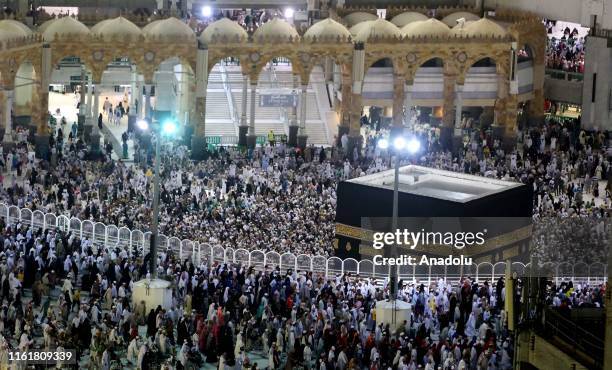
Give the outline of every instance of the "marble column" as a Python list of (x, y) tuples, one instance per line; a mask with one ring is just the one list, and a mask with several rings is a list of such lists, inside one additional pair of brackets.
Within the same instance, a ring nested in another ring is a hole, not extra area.
[(81, 138), (84, 133), (85, 128), (86, 112), (85, 100), (86, 94), (86, 84), (87, 78), (85, 66), (81, 64), (81, 74), (80, 79), (81, 77), (80, 92), (80, 100), (78, 118), (78, 133)]
[(457, 75), (448, 73), (444, 72), (443, 102), (443, 115), (440, 133), (440, 143), (444, 149), (449, 150), (452, 148), (452, 139), (454, 132), (454, 126), (455, 117), (454, 113), (455, 103), (455, 95)]
[(137, 86), (137, 80), (136, 67), (132, 64), (131, 71), (130, 98), (129, 102), (128, 123), (128, 131), (135, 131), (136, 127), (137, 115), (137, 100), (140, 94), (138, 93)]
[(518, 95), (512, 94), (506, 98), (505, 109), (503, 113), (503, 129), (501, 141), (502, 147), (506, 153), (512, 152), (516, 147), (518, 123)]
[(86, 101), (86, 117), (92, 118), (92, 109), (93, 91), (92, 76), (90, 73), (88, 76), (87, 92)]
[(306, 130), (306, 125), (307, 101), (308, 97), (307, 90), (308, 85), (302, 85), (301, 92), (300, 116), (299, 129), (297, 139), (297, 146), (301, 148), (305, 148), (307, 144), (307, 138), (308, 138)]
[(493, 109), (494, 119), (492, 127), (493, 140), (498, 139), (501, 143), (504, 139), (506, 128), (505, 126), (509, 123), (506, 116), (506, 110), (512, 106), (508, 93), (508, 88), (509, 82), (503, 74), (498, 74), (498, 80), (497, 84), (498, 90), (496, 103)]
[(412, 125), (413, 111), (412, 113), (413, 104), (412, 93), (413, 89), (413, 85), (411, 84), (406, 84), (404, 88), (404, 94), (405, 98), (404, 107), (404, 118), (406, 126), (411, 127)]
[(247, 120), (248, 98), (248, 82), (249, 78), (248, 75), (243, 75), (242, 89), (241, 94), (241, 113), (239, 129), (239, 140), (238, 145), (242, 147), (246, 147), (247, 143), (248, 122)]
[(393, 94), (392, 117), (392, 122), (391, 135), (394, 136), (403, 134), (404, 124), (403, 120), (404, 116), (403, 112), (405, 99), (405, 90), (404, 92), (405, 78), (399, 75), (393, 75)]
[(207, 146), (205, 131), (206, 119), (206, 101), (208, 77), (208, 51), (203, 45), (199, 45), (197, 51), (195, 77), (195, 113), (196, 119), (194, 133), (191, 139), (191, 155), (192, 159), (197, 160), (205, 159)]
[(35, 144), (35, 153), (37, 158), (42, 159), (49, 159), (49, 153), (50, 149), (49, 144), (49, 135), (48, 120), (49, 108), (48, 104), (49, 98), (49, 94), (48, 89), (53, 68), (51, 64), (52, 50), (49, 44), (43, 44), (42, 51), (42, 62), (40, 74), (39, 97), (39, 115), (36, 133), (34, 140)]
[(29, 131), (28, 141), (34, 142), (36, 133), (38, 129), (38, 125), (42, 115), (41, 108), (41, 100), (40, 98), (41, 90), (39, 86), (34, 86), (32, 91), (31, 112), (30, 110), (31, 117), (27, 127)]
[[(296, 105), (291, 108), (289, 120), (289, 131), (288, 146), (294, 147), (298, 145), (298, 135), (299, 125), (297, 119), (297, 114), (298, 106)], [(293, 74), (293, 89), (297, 92), (298, 84), (298, 80), (299, 76)]]
[[(85, 141), (89, 142), (90, 138), (93, 128), (94, 124), (94, 120), (92, 116), (92, 97), (93, 93), (92, 76), (89, 74), (87, 77), (87, 91), (85, 107), (85, 116), (84, 137)], [(95, 118), (97, 125), (97, 115)]]
[(462, 128), (461, 129), (462, 120), (463, 98), (462, 93), (463, 89), (463, 85), (456, 84), (455, 110), (454, 131), (452, 141), (452, 150), (455, 154), (460, 152), (462, 148), (463, 143)]
[(340, 106), (340, 113), (339, 111), (340, 119), (340, 123), (338, 127), (337, 141), (336, 145), (341, 146), (341, 139), (344, 134), (349, 134), (350, 124), (351, 93), (351, 86), (347, 83), (343, 83), (341, 87), (341, 94), (342, 100)]
[(361, 114), (363, 107), (363, 101), (362, 96), (359, 92), (359, 94), (351, 94), (350, 103), (350, 124), (348, 134), (348, 153), (345, 154), (349, 155), (352, 159), (354, 147), (357, 147), (359, 152), (363, 144), (361, 138), (361, 128), (360, 124)]
[(326, 84), (332, 82), (333, 82), (334, 65), (334, 61), (333, 60), (330, 56), (326, 56), (325, 58), (324, 65), (324, 76)]
[(151, 98), (152, 88), (153, 84), (148, 83), (146, 84), (145, 85), (145, 99), (144, 116), (146, 120), (150, 123), (152, 122), (153, 114), (151, 104)]
[(93, 99), (93, 105), (91, 113), (94, 118), (92, 119), (93, 125), (91, 126), (90, 141), (90, 153), (95, 156), (99, 155), (100, 151), (100, 131), (98, 125), (99, 105), (100, 95), (100, 91), (101, 87), (99, 83), (95, 83), (95, 88), (92, 84), (91, 89), (94, 94)]
[(145, 85), (143, 84), (138, 84), (138, 100), (139, 102), (137, 115), (139, 119), (144, 119), (146, 118), (145, 105), (146, 107), (145, 100), (145, 95), (146, 97), (145, 90)]
[(254, 149), (256, 145), (257, 136), (255, 132), (255, 121), (256, 103), (257, 83), (251, 83), (250, 102), (251, 103), (250, 110), (249, 125), (247, 139), (247, 149)]
[(4, 130), (3, 144), (6, 150), (6, 145), (13, 145), (12, 119), (12, 115), (13, 97), (14, 91), (6, 89), (3, 93), (4, 97), (4, 121), (5, 125)]

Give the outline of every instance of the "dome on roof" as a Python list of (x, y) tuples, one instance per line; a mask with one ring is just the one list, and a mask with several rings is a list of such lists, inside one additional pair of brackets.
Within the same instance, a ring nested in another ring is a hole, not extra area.
[(51, 24), (57, 20), (57, 18), (52, 18), (44, 22), (37, 27), (38, 32), (43, 33)]
[(342, 19), (347, 23), (348, 27), (351, 27), (359, 23), (367, 21), (372, 21), (378, 19), (378, 16), (374, 14), (370, 13), (362, 12), (355, 12), (347, 15)]
[(213, 37), (220, 38), (226, 37), (227, 40), (234, 40), (238, 39), (245, 42), (248, 38), (248, 33), (237, 23), (227, 18), (223, 18), (210, 24), (206, 27), (199, 37), (202, 42), (206, 44), (210, 43)]
[(111, 20), (101, 21), (106, 23), (102, 25), (98, 24), (91, 29), (93, 34), (101, 36), (105, 38), (109, 38), (117, 36), (119, 37), (128, 36), (134, 38), (138, 37), (142, 35), (140, 28), (130, 21), (120, 16)]
[(93, 26), (91, 28), (91, 32), (95, 34), (96, 33), (101, 29), (108, 23), (114, 19), (106, 19), (99, 22)]
[(145, 30), (143, 27), (143, 32), (146, 36), (159, 37), (166, 37), (172, 39), (184, 38), (189, 39), (195, 37), (194, 31), (185, 23), (174, 17), (169, 18), (165, 19), (158, 22), (154, 22)]
[(392, 23), (383, 19), (378, 19), (368, 23), (367, 27), (366, 27), (359, 31), (355, 37), (355, 40), (359, 42), (366, 42), (372, 38), (376, 37), (381, 38), (397, 37), (398, 38), (402, 37), (402, 33), (400, 32), (399, 28)]
[(56, 34), (60, 35), (90, 35), (90, 30), (85, 25), (71, 17), (63, 17), (48, 25), (43, 33), (43, 39), (46, 41), (52, 41)]
[(12, 32), (0, 29), (0, 41), (4, 41), (13, 39), (19, 37), (21, 37), (20, 36)]
[(5, 32), (11, 34), (10, 38), (25, 37), (31, 35), (32, 31), (28, 27), (21, 23), (16, 21), (6, 19), (8, 20), (0, 20), (0, 32), (4, 33)]
[(162, 19), (157, 19), (159, 20), (155, 20), (147, 24), (142, 28), (142, 32), (145, 33), (149, 32), (148, 31), (159, 23), (163, 21)]
[(413, 22), (418, 21), (423, 21), (428, 19), (428, 17), (421, 13), (415, 12), (406, 12), (396, 15), (390, 22), (401, 28)]
[(326, 19), (318, 22), (313, 25), (306, 31), (304, 35), (304, 39), (311, 40), (314, 38), (318, 40), (322, 38), (334, 39), (338, 37), (343, 38), (347, 38), (351, 36), (351, 33), (341, 24), (329, 18)]
[(31, 35), (33, 33), (31, 29), (28, 26), (21, 22), (15, 20), (8, 19), (0, 21), (0, 23), (5, 22), (13, 25), (16, 27), (17, 27), (27, 35)]
[(371, 21), (367, 21), (359, 23), (353, 26), (349, 29), (349, 31), (354, 38), (362, 29), (368, 28), (370, 23), (374, 22), (373, 20)]
[(467, 21), (465, 22), (456, 24), (450, 31), (450, 35), (453, 37), (457, 36), (460, 37), (466, 37), (467, 35), (467, 27), (471, 24), (475, 22), (476, 21)]
[(485, 18), (479, 20), (465, 26), (465, 31), (467, 36), (474, 37), (494, 37), (498, 38), (507, 36), (508, 32), (501, 26), (495, 22)]
[(474, 14), (469, 12), (465, 12), (461, 11), (462, 12), (456, 12), (448, 15), (442, 19), (442, 22), (446, 24), (446, 25), (450, 27), (454, 27), (457, 23), (457, 19), (463, 18), (467, 21), (475, 21), (480, 19), (480, 17)]
[(417, 21), (409, 24), (403, 27), (401, 31), (406, 37), (414, 38), (435, 37), (445, 37), (449, 35), (450, 30), (448, 26), (440, 21), (433, 18), (422, 21)]
[(272, 39), (277, 38), (287, 41), (291, 38), (295, 40), (299, 39), (299, 35), (294, 27), (285, 21), (278, 18), (274, 18), (260, 26), (254, 33), (253, 38), (258, 41), (261, 38), (268, 38)]

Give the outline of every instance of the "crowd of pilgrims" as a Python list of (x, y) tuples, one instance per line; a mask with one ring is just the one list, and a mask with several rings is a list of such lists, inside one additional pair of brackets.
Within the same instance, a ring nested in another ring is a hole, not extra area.
[[(549, 36), (546, 47), (546, 68), (561, 70), (568, 72), (584, 73), (584, 47), (585, 41), (584, 37), (580, 37), (578, 30), (575, 27), (572, 31), (567, 26), (563, 31), (563, 35), (559, 38)], [(550, 34), (552, 32), (553, 24), (546, 24)]]
[[(282, 271), (270, 267), (264, 273), (247, 266), (181, 261), (171, 252), (161, 251), (158, 263), (159, 276), (173, 281), (173, 307), (166, 309), (131, 302), (132, 284), (149, 272), (140, 259), (115, 246), (95, 245), (91, 240), (52, 230), (34, 230), (23, 224), (8, 225), (0, 218), (1, 241), (0, 266), (1, 279), (0, 346), (7, 348), (61, 347), (77, 349), (79, 356), (106, 370), (125, 359), (135, 368), (183, 368), (205, 361), (232, 368), (300, 366), (322, 370), (351, 368), (446, 369), (510, 369), (514, 344), (505, 327), (504, 280), (477, 283), (466, 277), (459, 281), (436, 280), (432, 284), (402, 283), (398, 298), (412, 303), (412, 319), (396, 330), (377, 324), (373, 308), (376, 301), (388, 297), (387, 285), (361, 277), (345, 275), (324, 277), (310, 272)], [(210, 152), (206, 161), (192, 162), (185, 147), (165, 142), (163, 147), (160, 231), (164, 234), (238, 248), (327, 255), (331, 254), (335, 211), (337, 181), (389, 169), (392, 159), (375, 145), (381, 132), (366, 135), (363, 152), (349, 150), (346, 137), (339, 138), (339, 147), (295, 149), (267, 146), (247, 155), (229, 147)], [(598, 185), (611, 171), (606, 133), (580, 131), (575, 125), (551, 121), (542, 126), (521, 129), (516, 149), (504, 154), (501, 143), (484, 130), (466, 132), (463, 148), (455, 156), (441, 150), (437, 130), (416, 128), (415, 134), (423, 144), (423, 152), (403, 162), (527, 183), (534, 188), (534, 220), (547, 223), (551, 216), (571, 221), (586, 234), (582, 220), (589, 220), (601, 253), (594, 247), (589, 253), (570, 244), (562, 256), (553, 254), (557, 246), (540, 242), (540, 257), (590, 262), (604, 260), (610, 233), (610, 188)], [(30, 156), (29, 144), (23, 142), (2, 153), (3, 181), (0, 198), (4, 203), (144, 230), (149, 226), (153, 156), (137, 148), (137, 163), (131, 165), (109, 159), (85, 162), (78, 142), (61, 149), (62, 157), (52, 167)], [(558, 287), (550, 285), (550, 303), (563, 308), (601, 305), (604, 285), (596, 284), (574, 287), (567, 284)], [(548, 237), (564, 243), (564, 235), (551, 232)], [(264, 359), (256, 363), (250, 353), (260, 353)], [(7, 361), (6, 351), (1, 352), (0, 362)]]
[[(393, 161), (389, 154), (375, 145), (383, 133), (366, 131), (363, 152), (349, 152), (346, 136), (339, 138), (339, 146), (330, 148), (308, 147), (303, 151), (288, 148), (282, 143), (274, 147), (267, 146), (247, 154), (232, 148), (223, 148), (209, 152), (207, 160), (196, 162), (191, 160), (186, 146), (165, 142), (162, 147), (161, 180), (160, 232), (165, 235), (234, 249), (261, 250), (327, 256), (333, 253), (334, 224), (336, 205), (336, 186), (339, 181), (389, 169)], [(440, 150), (439, 131), (415, 127), (415, 134), (423, 144), (423, 151), (415, 156), (401, 158), (403, 164), (413, 163), (446, 170), (475, 174), (528, 184), (534, 189), (534, 218), (557, 217), (590, 217), (608, 220), (612, 201), (610, 185), (600, 181), (608, 178), (611, 168), (607, 133), (581, 131), (574, 120), (558, 121), (550, 120), (540, 127), (525, 128), (519, 131), (516, 149), (506, 154), (499, 140), (493, 139), (488, 131), (473, 129), (465, 132), (463, 148), (455, 153)], [(82, 161), (85, 147), (72, 141), (60, 150), (62, 157), (51, 166), (38, 162), (23, 142), (0, 156), (4, 185), (0, 191), (0, 201), (21, 207), (146, 231), (151, 223), (153, 156), (143, 145), (135, 144), (135, 164), (112, 160)]]
[[(0, 364), (8, 364), (8, 350), (46, 349), (74, 349), (82, 364), (90, 368), (182, 369), (214, 364), (220, 369), (245, 369), (295, 367), (309, 369), (448, 369), (475, 370), (512, 369), (513, 339), (506, 327), (504, 280), (475, 282), (466, 277), (453, 282), (435, 278), (429, 285), (399, 281), (398, 298), (412, 304), (411, 318), (393, 329), (376, 321), (375, 302), (388, 298), (388, 285), (358, 276), (340, 275), (325, 277), (316, 273), (268, 268), (264, 273), (247, 266), (179, 260), (172, 253), (160, 252), (159, 276), (172, 282), (173, 296), (171, 308), (148, 307), (142, 302), (131, 302), (132, 283), (147, 275), (141, 260), (132, 258), (119, 248), (105, 247), (60, 231), (35, 229), (20, 223), (7, 225), (2, 217), (0, 225), (2, 231), (0, 269)], [(549, 283), (547, 302), (565, 312), (575, 307), (601, 307), (605, 289), (603, 284), (575, 286), (570, 281), (557, 285)], [(515, 298), (517, 307), (521, 297), (518, 292)]]

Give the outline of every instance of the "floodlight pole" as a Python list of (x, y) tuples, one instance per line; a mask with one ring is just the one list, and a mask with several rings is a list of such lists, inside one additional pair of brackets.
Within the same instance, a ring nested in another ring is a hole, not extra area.
[(150, 270), (151, 278), (154, 279), (157, 277), (157, 257), (158, 235), (159, 206), (160, 188), (160, 163), (161, 129), (156, 138), (155, 151), (154, 180), (153, 212), (152, 227), (150, 243)]

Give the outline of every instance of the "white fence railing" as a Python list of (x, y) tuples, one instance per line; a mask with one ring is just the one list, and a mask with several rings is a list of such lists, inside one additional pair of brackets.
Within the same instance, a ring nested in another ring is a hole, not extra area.
[[(159, 248), (174, 253), (181, 260), (190, 259), (194, 264), (199, 264), (203, 261), (210, 263), (238, 263), (254, 267), (260, 270), (279, 268), (283, 271), (290, 269), (298, 271), (310, 271), (316, 274), (330, 277), (345, 273), (382, 280), (388, 276), (388, 266), (375, 266), (371, 260), (341, 259), (337, 257), (313, 256), (302, 254), (285, 253), (281, 254), (274, 251), (253, 250), (226, 248), (175, 237), (171, 237), (161, 234), (159, 238)], [(151, 233), (97, 222), (47, 213), (37, 210), (33, 212), (27, 208), (20, 208), (0, 203), (0, 218), (5, 219), (8, 224), (14, 225), (18, 223), (32, 227), (36, 230), (43, 229), (61, 230), (92, 241), (97, 246), (125, 248), (130, 256), (137, 250), (142, 256), (149, 251)], [(479, 281), (495, 281), (505, 274), (506, 262), (491, 263), (482, 262), (468, 266), (399, 266), (399, 278), (407, 282), (429, 283), (443, 277), (446, 281), (458, 281), (461, 276), (469, 275)], [(566, 262), (558, 264), (546, 263), (541, 267), (541, 274), (553, 278), (557, 282), (570, 280), (581, 283), (597, 284), (607, 281), (607, 266), (603, 263), (580, 263), (572, 264)], [(529, 263), (512, 262), (512, 270), (523, 276), (528, 271)]]

